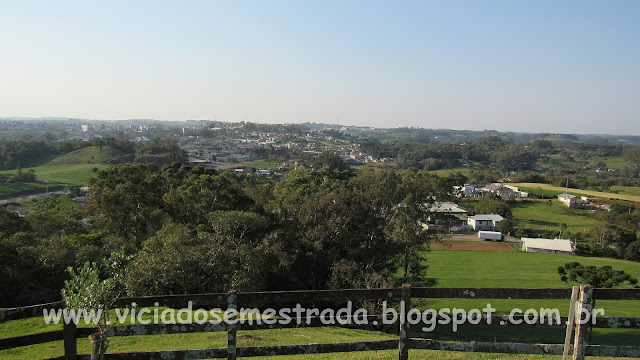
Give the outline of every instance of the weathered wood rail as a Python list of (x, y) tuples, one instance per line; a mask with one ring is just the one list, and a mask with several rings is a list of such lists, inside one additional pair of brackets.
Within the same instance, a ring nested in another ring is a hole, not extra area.
[[(139, 308), (158, 306), (173, 308), (184, 308), (190, 300), (194, 308), (219, 309), (264, 309), (268, 307), (276, 309), (303, 304), (305, 308), (315, 307), (338, 308), (349, 301), (354, 302), (377, 299), (397, 303), (404, 302), (404, 312), (392, 324), (383, 324), (381, 315), (367, 315), (366, 326), (352, 323), (329, 325), (382, 331), (396, 328), (399, 339), (343, 343), (285, 345), (250, 347), (236, 347), (237, 331), (250, 330), (328, 326), (320, 316), (302, 317), (303, 322), (292, 321), (287, 324), (277, 322), (268, 324), (254, 320), (243, 320), (214, 323), (126, 325), (114, 326), (108, 336), (152, 335), (202, 332), (228, 332), (228, 346), (220, 348), (118, 353), (107, 354), (106, 359), (196, 359), (219, 358), (235, 359), (241, 357), (398, 349), (400, 359), (408, 359), (408, 349), (424, 349), (475, 352), (531, 354), (571, 355), (575, 359), (583, 359), (588, 356), (640, 357), (640, 347), (618, 346), (596, 346), (588, 344), (591, 327), (640, 329), (640, 318), (624, 318), (598, 317), (595, 324), (575, 324), (575, 338), (571, 347), (571, 340), (574, 324), (569, 322), (565, 344), (540, 344), (497, 342), (477, 342), (463, 343), (411, 337), (411, 326), (421, 328), (424, 324), (420, 323), (411, 325), (407, 319), (412, 299), (428, 298), (523, 299), (572, 299), (572, 289), (456, 288), (413, 288), (406, 283), (402, 288), (261, 292), (239, 292), (122, 298), (118, 300), (117, 306), (125, 308), (135, 302)], [(65, 324), (63, 329), (41, 333), (0, 339), (0, 349), (5, 349), (63, 340), (65, 355), (53, 359), (91, 359), (88, 354), (77, 354), (77, 339), (86, 337), (95, 332), (95, 328), (77, 328), (72, 324)], [(574, 289), (579, 297), (578, 306), (590, 311), (595, 300), (640, 300), (640, 289), (594, 289), (584, 285), (579, 289)], [(60, 309), (65, 305), (59, 302), (17, 308), (0, 310), (0, 322), (43, 315), (43, 309)], [(505, 315), (482, 316), (480, 324), (497, 325), (510, 319)], [(562, 316), (559, 323), (547, 324), (543, 326), (566, 326), (568, 317)], [(524, 320), (526, 315), (514, 315), (511, 320)], [(521, 321), (520, 326), (535, 326)]]

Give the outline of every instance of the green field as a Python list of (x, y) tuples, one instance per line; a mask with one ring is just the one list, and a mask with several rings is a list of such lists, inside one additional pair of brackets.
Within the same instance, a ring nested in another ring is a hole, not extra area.
[(594, 227), (602, 223), (602, 221), (595, 218), (589, 210), (575, 209), (570, 209), (565, 206), (555, 199), (549, 202), (539, 202), (535, 201), (529, 202), (518, 202), (509, 204), (513, 215), (513, 221), (516, 228), (523, 228), (539, 230), (546, 230), (559, 231), (562, 223), (567, 224), (567, 230), (573, 232), (588, 232)]
[[(640, 195), (615, 194), (615, 193), (593, 191), (589, 190), (584, 190), (569, 188), (568, 191), (570, 193), (608, 199), (614, 199), (630, 201), (636, 202), (640, 202)], [(512, 183), (508, 185), (516, 186), (520, 188), (535, 188), (533, 189), (541, 188), (545, 190), (560, 191), (558, 192), (564, 193), (566, 188), (551, 185), (547, 184), (535, 183)]]
[[(101, 149), (96, 146), (89, 146), (57, 157), (44, 165), (22, 169), (25, 173), (30, 170), (34, 170), (36, 176), (39, 181), (45, 181), (49, 184), (44, 183), (30, 182), (0, 183), (0, 196), (5, 196), (20, 192), (43, 188), (50, 186), (83, 186), (87, 184), (89, 178), (96, 176), (92, 169), (96, 168), (100, 170), (108, 167), (104, 163), (123, 155), (121, 151), (105, 146)], [(16, 174), (18, 170), (3, 170), (0, 174)]]
[[(23, 169), (24, 173), (30, 170), (34, 170), (36, 177), (40, 180), (51, 182), (50, 186), (57, 185), (68, 185), (79, 186), (86, 185), (89, 178), (95, 176), (95, 173), (91, 170), (95, 168), (102, 169), (108, 167), (108, 165), (98, 164), (88, 164), (57, 165), (46, 165), (30, 168)], [(4, 171), (0, 171), (1, 174), (16, 174), (17, 170), (6, 170)], [(4, 184), (0, 184), (0, 189), (1, 189)]]
[(47, 165), (58, 165), (81, 164), (97, 164), (104, 163), (124, 155), (124, 153), (108, 146), (103, 146), (102, 149), (97, 146), (90, 146), (60, 156), (47, 163)]
[(595, 167), (598, 162), (601, 161), (605, 162), (607, 168), (617, 169), (621, 169), (627, 167), (632, 167), (633, 165), (630, 161), (625, 160), (621, 157), (609, 156), (611, 157), (607, 157), (593, 158), (589, 159), (589, 164), (594, 167)]
[[(518, 252), (502, 252), (459, 250), (452, 251), (446, 250), (440, 250), (427, 253), (428, 277), (437, 280), (435, 287), (504, 287), (527, 288), (564, 287), (569, 286), (560, 280), (557, 271), (557, 267), (569, 262), (577, 261), (585, 265), (594, 265), (598, 266), (609, 265), (618, 270), (622, 270), (640, 279), (640, 263), (636, 262), (607, 258), (587, 257), (571, 255)], [(637, 314), (640, 318), (640, 307)]]

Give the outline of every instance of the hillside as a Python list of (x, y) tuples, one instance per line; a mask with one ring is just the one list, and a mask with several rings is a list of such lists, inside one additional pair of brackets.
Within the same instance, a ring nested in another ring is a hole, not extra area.
[[(609, 199), (614, 199), (630, 201), (636, 202), (640, 202), (640, 196), (636, 195), (620, 194), (587, 190), (583, 190), (579, 189), (569, 188), (568, 192), (585, 196)], [(555, 186), (547, 184), (537, 183), (512, 183), (511, 185), (516, 186), (520, 188), (527, 189), (536, 189), (551, 190), (560, 193), (564, 193), (566, 189), (562, 187)], [(618, 187), (618, 189), (625, 189), (625, 187)]]
[(81, 164), (97, 164), (106, 163), (116, 158), (123, 156), (123, 152), (108, 146), (104, 146), (101, 148), (97, 146), (90, 146), (60, 156), (47, 163), (47, 165), (58, 165)]

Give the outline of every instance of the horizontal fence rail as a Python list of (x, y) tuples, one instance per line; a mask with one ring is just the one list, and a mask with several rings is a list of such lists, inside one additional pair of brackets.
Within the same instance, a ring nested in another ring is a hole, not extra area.
[[(136, 336), (204, 332), (227, 332), (229, 336), (229, 346), (223, 348), (138, 352), (106, 354), (106, 359), (188, 359), (225, 358), (234, 359), (238, 357), (400, 349), (400, 359), (407, 359), (408, 349), (423, 349), (457, 351), (476, 351), (498, 353), (541, 354), (563, 354), (563, 344), (542, 344), (486, 342), (461, 343), (411, 337), (408, 322), (400, 317), (392, 324), (384, 324), (380, 315), (368, 315), (365, 324), (359, 325), (350, 320), (346, 325), (334, 320), (332, 325), (326, 325), (327, 317), (301, 317), (302, 322), (292, 321), (287, 324), (279, 322), (265, 324), (266, 318), (241, 319), (232, 325), (224, 322), (199, 324), (140, 324), (115, 326), (108, 331), (107, 336)], [(194, 309), (204, 308), (225, 310), (231, 308), (263, 309), (267, 307), (277, 308), (292, 305), (338, 307), (348, 302), (359, 302), (367, 300), (383, 300), (397, 305), (402, 298), (408, 311), (412, 299), (428, 298), (483, 299), (571, 299), (572, 288), (412, 288), (408, 286), (401, 288), (259, 292), (240, 292), (120, 298), (115, 307), (129, 307), (133, 302), (138, 307), (155, 307), (184, 308), (190, 301)], [(399, 339), (345, 343), (287, 345), (248, 347), (235, 347), (236, 332), (250, 330), (333, 326), (400, 333)], [(0, 339), (0, 350), (43, 343), (64, 340), (66, 355), (54, 359), (89, 359), (89, 355), (77, 354), (76, 338), (84, 338), (96, 332), (98, 328), (65, 325), (64, 329)], [(543, 324), (527, 324), (525, 315), (493, 315), (482, 317), (478, 324), (499, 326), (507, 322), (512, 326), (568, 326), (568, 316), (552, 317)], [(45, 304), (0, 310), (0, 322), (42, 316), (44, 309), (62, 309), (64, 305), (61, 301)], [(590, 356), (611, 356), (640, 357), (640, 347), (590, 346), (580, 338), (581, 351)], [(640, 289), (589, 289), (589, 293), (597, 300), (640, 300)], [(598, 317), (595, 324), (588, 326), (596, 328), (640, 329), (640, 318)], [(410, 325), (419, 329), (428, 324), (419, 323)]]

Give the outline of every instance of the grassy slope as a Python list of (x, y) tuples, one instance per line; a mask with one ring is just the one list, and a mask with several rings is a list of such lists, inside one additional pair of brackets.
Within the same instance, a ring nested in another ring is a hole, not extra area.
[[(108, 166), (101, 164), (109, 160), (124, 155), (121, 151), (106, 146), (101, 150), (95, 146), (90, 146), (58, 157), (48, 162), (47, 164), (29, 168), (24, 168), (23, 171), (35, 170), (37, 179), (48, 182), (51, 184), (31, 183), (0, 183), (0, 196), (9, 195), (13, 193), (58, 185), (66, 185), (79, 186), (86, 185), (89, 178), (95, 176), (92, 170), (95, 168), (102, 169)], [(0, 171), (0, 174), (16, 174), (17, 170)]]
[(568, 231), (576, 232), (574, 231), (586, 232), (601, 223), (601, 220), (594, 218), (591, 212), (587, 210), (575, 209), (569, 209), (556, 200), (549, 202), (521, 202), (510, 204), (513, 216), (514, 226), (532, 229), (559, 231), (561, 223), (566, 223)]
[[(586, 190), (584, 190), (569, 188), (569, 193), (579, 194), (588, 196), (592, 197), (607, 198), (631, 201), (640, 202), (640, 195), (633, 195), (619, 194)], [(565, 189), (563, 187), (559, 187), (547, 184), (533, 183), (513, 183), (512, 185), (520, 187), (529, 188), (541, 188), (543, 189), (564, 192)]]
[(57, 165), (80, 164), (94, 164), (105, 163), (110, 160), (125, 155), (120, 151), (105, 145), (102, 149), (96, 146), (88, 146), (90, 147), (83, 148), (58, 157), (49, 162), (47, 165)]

